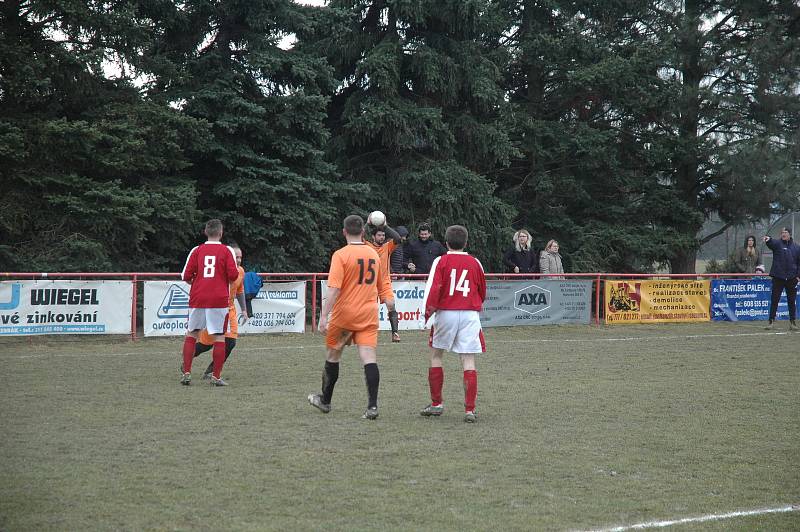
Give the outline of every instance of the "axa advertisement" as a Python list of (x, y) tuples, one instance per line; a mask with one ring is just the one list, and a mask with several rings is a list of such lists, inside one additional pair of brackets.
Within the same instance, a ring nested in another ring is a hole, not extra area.
[(131, 334), (132, 281), (60, 281), (36, 280), (26, 281), (0, 282), (0, 335), (79, 334)]
[(592, 280), (543, 280), (491, 282), (487, 283), (487, 296), (480, 316), (483, 327), (556, 324), (589, 324), (591, 319)]
[(606, 324), (627, 323), (684, 322), (710, 321), (710, 280), (610, 280), (605, 282), (605, 320)]
[[(236, 304), (239, 323), (239, 334), (260, 333), (305, 332), (305, 309), (306, 283), (302, 281), (279, 283), (265, 283), (252, 302), (253, 314), (247, 322), (242, 324), (243, 319)], [(189, 285), (181, 281), (150, 281), (144, 283), (144, 336), (161, 336), (182, 335), (186, 333), (189, 309)]]

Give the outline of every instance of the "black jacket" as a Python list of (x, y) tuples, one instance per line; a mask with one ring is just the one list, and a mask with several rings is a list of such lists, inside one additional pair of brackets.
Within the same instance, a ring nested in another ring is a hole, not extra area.
[(440, 242), (430, 239), (423, 241), (417, 239), (406, 243), (404, 251), (404, 259), (405, 263), (412, 262), (416, 268), (413, 273), (422, 274), (429, 274), (434, 259), (448, 252)]
[(514, 273), (514, 266), (519, 267), (519, 273), (539, 273), (539, 253), (531, 249), (521, 251), (517, 251), (516, 247), (511, 247), (504, 255), (504, 263), (509, 273)]

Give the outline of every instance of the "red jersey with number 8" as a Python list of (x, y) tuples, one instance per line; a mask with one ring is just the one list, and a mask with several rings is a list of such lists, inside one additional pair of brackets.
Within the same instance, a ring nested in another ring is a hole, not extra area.
[(448, 253), (435, 259), (432, 265), (426, 288), (426, 316), (437, 310), (471, 310), (480, 311), (486, 296), (486, 281), (482, 266), (476, 258), (465, 252), (455, 251), (448, 251)]
[(239, 274), (236, 259), (232, 248), (215, 241), (209, 241), (192, 249), (182, 273), (182, 279), (186, 282), (191, 284), (189, 304), (189, 308), (228, 308), (230, 284), (236, 280)]

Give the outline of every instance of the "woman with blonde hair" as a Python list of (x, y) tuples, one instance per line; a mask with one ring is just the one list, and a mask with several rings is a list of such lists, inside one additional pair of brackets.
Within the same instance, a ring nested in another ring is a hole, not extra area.
[(510, 273), (534, 273), (538, 272), (538, 256), (531, 247), (532, 239), (530, 234), (526, 229), (521, 229), (513, 234), (513, 241), (514, 245), (504, 254), (504, 263)]
[[(559, 252), (559, 245), (557, 241), (552, 238), (547, 244), (545, 248), (540, 255), (540, 273), (545, 274), (565, 274), (561, 256)], [(546, 279), (565, 279), (565, 276), (553, 276), (551, 277), (546, 277)]]

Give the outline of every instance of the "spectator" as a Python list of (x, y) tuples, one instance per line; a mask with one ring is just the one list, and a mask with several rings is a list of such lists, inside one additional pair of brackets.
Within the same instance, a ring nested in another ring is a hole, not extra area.
[(761, 263), (761, 257), (756, 245), (756, 237), (751, 235), (747, 236), (743, 247), (736, 250), (733, 256), (733, 271), (737, 273), (755, 273), (756, 266)]
[[(550, 240), (540, 255), (540, 273), (545, 274), (565, 274), (561, 256), (559, 252), (559, 246), (558, 242), (554, 240)], [(553, 279), (565, 279), (565, 276), (554, 276), (546, 278)]]
[(408, 240), (408, 236), (409, 232), (407, 228), (403, 226), (397, 226), (396, 231), (400, 237), (400, 243), (392, 253), (390, 258), (391, 268), (391, 273), (396, 274), (404, 273), (404, 259), (405, 255), (404, 250), (406, 244)]
[(429, 274), (433, 261), (439, 256), (444, 255), (447, 251), (441, 243), (432, 239), (431, 229), (430, 225), (426, 223), (422, 223), (418, 228), (418, 240), (410, 241), (405, 246), (406, 259), (408, 260), (407, 266), (410, 273), (425, 274)]
[(539, 255), (532, 250), (531, 245), (532, 239), (530, 234), (526, 229), (521, 229), (514, 234), (513, 239), (514, 245), (504, 254), (504, 263), (510, 273), (535, 273), (539, 271)]
[(783, 228), (781, 232), (781, 238), (777, 241), (768, 236), (763, 236), (765, 244), (773, 251), (773, 260), (769, 275), (772, 279), (771, 303), (769, 313), (769, 320), (766, 329), (771, 329), (777, 314), (777, 309), (782, 293), (786, 292), (790, 326), (790, 330), (797, 331), (796, 318), (796, 303), (798, 279), (800, 272), (800, 248), (791, 237), (791, 231), (787, 228)]
[(755, 274), (760, 275), (764, 275), (765, 273), (765, 266), (762, 264), (760, 264), (756, 266), (755, 270)]

